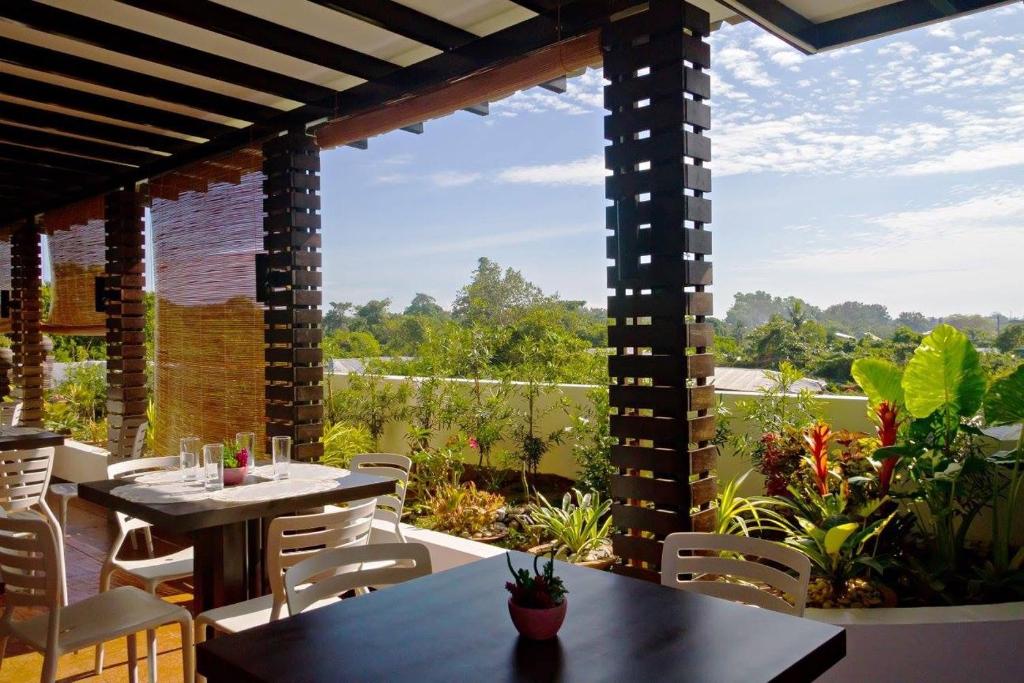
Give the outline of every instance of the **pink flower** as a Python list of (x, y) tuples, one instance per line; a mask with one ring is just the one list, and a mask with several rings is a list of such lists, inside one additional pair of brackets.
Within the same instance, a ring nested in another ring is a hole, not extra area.
[(249, 454), (247, 448), (242, 448), (237, 454), (236, 458), (238, 467), (246, 467), (248, 463), (249, 458)]
[(479, 450), (480, 446), (478, 440), (474, 437), (470, 437), (468, 440), (469, 447), (475, 450)]

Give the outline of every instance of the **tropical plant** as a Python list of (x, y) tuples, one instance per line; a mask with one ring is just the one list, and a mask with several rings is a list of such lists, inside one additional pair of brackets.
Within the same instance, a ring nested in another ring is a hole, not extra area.
[(521, 607), (539, 609), (545, 609), (555, 607), (562, 604), (568, 591), (562, 579), (554, 575), (554, 558), (549, 558), (542, 570), (537, 567), (541, 556), (534, 556), (533, 573), (526, 569), (515, 569), (512, 564), (510, 553), (506, 553), (507, 563), (514, 581), (506, 582), (506, 590), (510, 593), (513, 603)]
[(611, 465), (610, 452), (611, 447), (617, 440), (610, 436), (609, 411), (609, 399), (607, 386), (597, 386), (588, 391), (587, 407), (579, 410), (573, 417), (571, 430), (573, 455), (579, 469), (576, 482), (585, 490), (593, 491), (607, 497), (610, 493), (610, 476), (617, 470)]
[(344, 422), (337, 422), (327, 426), (322, 437), (324, 452), (319, 461), (323, 464), (334, 467), (345, 468), (350, 464), (352, 457), (360, 453), (370, 452), (374, 450), (374, 444), (373, 439), (366, 427), (362, 425), (355, 425)]
[(563, 496), (560, 507), (553, 506), (540, 492), (536, 494), (539, 502), (528, 505), (527, 512), (532, 522), (531, 528), (543, 537), (553, 538), (555, 557), (572, 562), (586, 561), (591, 553), (607, 543), (612, 530), (611, 499), (602, 500), (599, 494), (594, 492), (583, 494), (577, 488)]
[(753, 470), (749, 470), (743, 474), (730, 480), (718, 493), (716, 503), (716, 516), (715, 533), (749, 536), (751, 532), (786, 531), (785, 521), (776, 509), (777, 503), (774, 498), (763, 496), (739, 496), (738, 491)]
[(374, 450), (379, 449), (379, 443), (385, 429), (389, 424), (404, 419), (408, 414), (408, 407), (410, 388), (407, 382), (393, 383), (378, 375), (364, 373), (347, 375), (348, 384), (343, 388), (332, 393), (327, 416), (331, 422), (345, 422), (364, 425), (371, 435)]
[(462, 435), (451, 436), (443, 447), (414, 451), (411, 456), (413, 463), (409, 492), (413, 500), (421, 504), (434, 495), (435, 490), (442, 485), (458, 486), (465, 468), (464, 461), (465, 450), (472, 447), (470, 441)]
[(484, 536), (492, 532), (500, 511), (506, 504), (504, 497), (498, 494), (478, 490), (472, 481), (461, 485), (443, 484), (436, 489), (427, 502), (429, 513), (428, 525), (437, 530), (469, 538)]
[(250, 454), (247, 448), (241, 446), (236, 439), (228, 439), (223, 442), (223, 466), (226, 468), (245, 468), (249, 462)]

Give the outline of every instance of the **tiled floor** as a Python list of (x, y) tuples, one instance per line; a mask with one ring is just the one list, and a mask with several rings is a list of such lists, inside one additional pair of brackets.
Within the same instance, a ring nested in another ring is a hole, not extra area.
[[(76, 499), (69, 509), (68, 532), (65, 536), (65, 549), (70, 601), (74, 602), (96, 594), (99, 583), (99, 573), (113, 538), (113, 528), (108, 521), (107, 510)], [(94, 653), (92, 649), (61, 657), (58, 681), (127, 681), (126, 642), (122, 639), (106, 644), (104, 672), (99, 676), (94, 675)], [(39, 681), (43, 659), (41, 654), (31, 651), (12, 638), (8, 643), (0, 671), (0, 683)], [(160, 680), (170, 682), (181, 680), (180, 633), (177, 626), (167, 626), (158, 631), (158, 663)], [(161, 586), (159, 595), (167, 600), (191, 608), (191, 589), (187, 581)], [(140, 680), (145, 680), (147, 668), (145, 638), (143, 633), (139, 638), (140, 658), (139, 666)], [(154, 543), (157, 554), (168, 552), (178, 546), (155, 535)], [(123, 557), (129, 557), (132, 552), (143, 558), (146, 549), (140, 532), (137, 551), (132, 551), (128, 542)], [(130, 585), (129, 576), (115, 575), (113, 585)], [(17, 620), (29, 612), (19, 610), (14, 614)]]

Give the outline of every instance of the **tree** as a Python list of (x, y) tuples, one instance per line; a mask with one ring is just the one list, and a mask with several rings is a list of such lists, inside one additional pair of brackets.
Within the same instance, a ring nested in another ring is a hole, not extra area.
[(348, 328), (350, 321), (349, 315), (354, 307), (352, 303), (348, 302), (330, 302), (330, 308), (325, 314), (323, 318), (323, 325), (326, 333)]
[(776, 315), (767, 323), (754, 330), (748, 338), (748, 343), (750, 350), (749, 357), (755, 367), (770, 368), (777, 368), (782, 362), (787, 361), (798, 367), (804, 367), (808, 359), (806, 344), (796, 332), (791, 324), (780, 316)]
[(500, 265), (485, 257), (481, 257), (470, 283), (461, 289), (453, 305), (452, 311), (455, 318), (463, 323), (482, 323), (502, 325), (512, 322), (526, 306), (543, 301), (545, 297), (539, 288), (525, 279), (519, 271), (509, 268), (502, 272)]
[(445, 311), (436, 301), (435, 297), (429, 295), (424, 293), (416, 293), (408, 307), (403, 311), (403, 315), (408, 316), (423, 316), (433, 318), (440, 318), (445, 315)]
[(995, 344), (998, 349), (1005, 353), (1011, 353), (1021, 348), (1024, 348), (1024, 323), (1018, 323), (1005, 326), (996, 338)]
[(855, 301), (848, 301), (840, 304), (836, 304), (828, 307), (822, 313), (824, 321), (834, 323), (836, 327), (845, 332), (852, 334), (863, 334), (868, 332), (882, 336), (890, 334), (893, 328), (892, 320), (885, 306), (878, 304), (866, 304)]
[(936, 324), (935, 320), (926, 316), (919, 312), (901, 312), (894, 322), (899, 326), (904, 326), (918, 333), (926, 333), (932, 329)]
[(368, 332), (362, 331), (336, 330), (324, 337), (322, 347), (325, 358), (330, 359), (353, 358), (376, 358), (382, 355), (382, 348), (376, 338)]

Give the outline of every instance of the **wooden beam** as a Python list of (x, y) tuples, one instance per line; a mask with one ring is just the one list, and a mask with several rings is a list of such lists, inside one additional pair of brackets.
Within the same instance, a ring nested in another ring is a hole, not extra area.
[(0, 141), (53, 150), (62, 153), (92, 157), (137, 166), (161, 157), (155, 153), (125, 147), (48, 132), (0, 122)]
[(474, 34), (401, 4), (392, 0), (310, 0), (318, 4), (343, 13), (391, 32), (444, 51), (459, 47), (477, 38)]
[(355, 115), (325, 124), (316, 131), (317, 140), (322, 150), (332, 148), (439, 117), (489, 101), (499, 100), (516, 92), (557, 78), (577, 69), (601, 63), (600, 31), (592, 31), (582, 35), (537, 51), (521, 58), (512, 60), (417, 96), (411, 97), (387, 107)]

